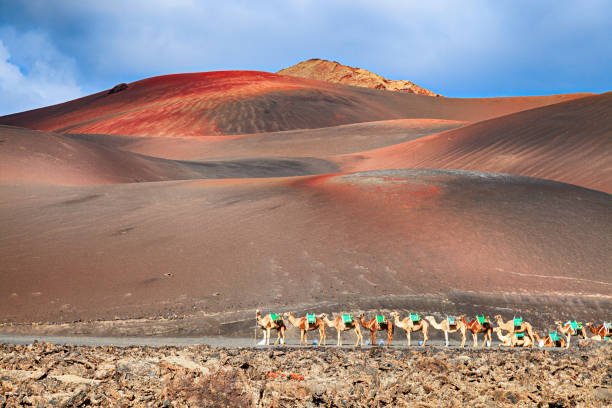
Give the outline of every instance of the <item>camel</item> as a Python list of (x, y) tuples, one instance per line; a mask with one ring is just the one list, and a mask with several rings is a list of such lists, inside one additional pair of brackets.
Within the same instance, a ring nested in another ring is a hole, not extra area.
[(591, 337), (591, 339), (598, 340), (609, 340), (612, 336), (612, 330), (609, 325), (607, 327), (605, 323), (596, 327), (594, 326), (592, 322), (588, 322), (586, 325), (595, 336)]
[(369, 321), (366, 321), (364, 316), (362, 313), (359, 317), (359, 320), (362, 326), (367, 329), (371, 331), (371, 345), (376, 345), (376, 335), (377, 331), (387, 330), (387, 345), (388, 347), (391, 343), (393, 335), (393, 323), (385, 319), (380, 323), (377, 316)]
[(557, 326), (557, 330), (566, 336), (567, 341), (566, 348), (570, 347), (571, 336), (579, 335), (583, 338), (586, 338), (586, 332), (583, 325), (575, 321), (567, 321), (564, 325), (560, 321), (556, 321), (555, 324)]
[(535, 342), (532, 325), (530, 323), (522, 321), (520, 318), (520, 326), (515, 326), (515, 322), (514, 319), (504, 322), (500, 314), (495, 316), (497, 325), (503, 330), (508, 331), (510, 334), (515, 333), (522, 333), (526, 331), (531, 341), (530, 346), (531, 348)]
[(269, 346), (270, 342), (270, 333), (271, 329), (275, 329), (277, 332), (277, 340), (272, 344), (276, 345), (280, 339), (281, 344), (285, 344), (285, 333), (286, 327), (282, 318), (281, 314), (268, 314), (262, 318), (259, 310), (256, 310), (256, 316), (257, 324), (263, 329), (264, 333), (264, 343)]
[(306, 316), (297, 320), (291, 312), (286, 312), (284, 316), (293, 326), (300, 329), (300, 341), (299, 346), (307, 345), (307, 332), (317, 329), (319, 330), (319, 345), (325, 345), (326, 343), (325, 323), (321, 319), (320, 317), (315, 317), (315, 323), (309, 324)]
[(484, 333), (484, 339), (482, 344), (483, 348), (488, 339), (489, 343), (488, 347), (491, 347), (492, 341), (492, 326), (488, 317), (478, 316), (474, 319), (469, 322), (469, 323), (465, 320), (465, 316), (461, 316), (461, 321), (466, 325), (466, 329), (472, 332), (474, 344), (474, 348), (478, 347), (477, 337), (478, 333)]
[(538, 333), (534, 331), (534, 336), (536, 340), (540, 347), (561, 347), (561, 348), (565, 347), (566, 342), (563, 338), (559, 336), (557, 332), (551, 332), (544, 338), (540, 337)]
[(448, 334), (450, 333), (461, 332), (462, 338), (461, 347), (463, 348), (465, 344), (466, 340), (466, 333), (467, 329), (465, 324), (459, 319), (453, 318), (454, 325), (451, 325), (449, 318), (443, 320), (438, 324), (433, 316), (428, 316), (424, 318), (436, 329), (439, 330), (443, 330), (445, 335), (445, 345), (449, 347), (449, 343)]
[(342, 341), (341, 332), (349, 330), (354, 330), (356, 337), (356, 341), (355, 346), (359, 345), (363, 346), (363, 338), (361, 332), (360, 325), (356, 318), (354, 318), (351, 315), (350, 321), (345, 321), (346, 319), (342, 316), (349, 316), (344, 314), (337, 316), (333, 321), (328, 319), (326, 314), (322, 314), (321, 317), (325, 324), (329, 327), (335, 328), (337, 332), (337, 346), (342, 346)]
[(419, 317), (417, 321), (413, 321), (411, 317), (407, 317), (400, 321), (398, 312), (393, 312), (389, 314), (394, 318), (394, 325), (405, 330), (407, 339), (408, 346), (412, 345), (411, 344), (411, 332), (423, 331), (423, 346), (425, 346), (428, 339), (428, 335), (429, 323)]
[(509, 333), (505, 336), (502, 332), (503, 329), (501, 327), (497, 327), (493, 329), (496, 334), (501, 342), (500, 346), (504, 346), (513, 347), (518, 346), (527, 347), (531, 347), (532, 343), (530, 337), (525, 336), (524, 332), (520, 333), (517, 332), (513, 333)]

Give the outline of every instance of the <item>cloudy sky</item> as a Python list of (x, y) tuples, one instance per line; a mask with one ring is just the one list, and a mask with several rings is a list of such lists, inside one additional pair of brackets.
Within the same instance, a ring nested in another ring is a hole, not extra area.
[(589, 91), (600, 92), (612, 90), (612, 0), (507, 1), (337, 0), (234, 0), (212, 1), (180, 0), (53, 0), (0, 0), (0, 115), (57, 103), (109, 88), (116, 84), (161, 74), (236, 69), (275, 71), (313, 57), (335, 60), (348, 65), (365, 68), (391, 79), (406, 79), (447, 96), (462, 97), (547, 94)]

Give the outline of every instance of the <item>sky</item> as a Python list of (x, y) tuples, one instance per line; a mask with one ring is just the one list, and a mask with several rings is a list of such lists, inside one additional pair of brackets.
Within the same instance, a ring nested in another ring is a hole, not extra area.
[(603, 92), (612, 90), (612, 0), (546, 1), (499, 0), (493, 1), (345, 0), (239, 0), (207, 1), (185, 0), (0, 0), (0, 115), (51, 105), (110, 88), (116, 84), (164, 74), (240, 69), (274, 72), (310, 58), (322, 58), (367, 69), (390, 79), (404, 79), (449, 97), (477, 97), (534, 95), (579, 92)]

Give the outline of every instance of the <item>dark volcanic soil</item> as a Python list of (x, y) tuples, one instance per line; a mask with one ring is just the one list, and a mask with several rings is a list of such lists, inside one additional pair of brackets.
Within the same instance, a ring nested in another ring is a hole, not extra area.
[(390, 349), (383, 348), (357, 349), (312, 348), (305, 350), (291, 348), (267, 349), (215, 349), (205, 346), (181, 348), (56, 346), (49, 344), (18, 346), (0, 344), (0, 405), (10, 407), (29, 405), (40, 406), (118, 406), (151, 407), (195, 406), (336, 407), (346, 406), (363, 407), (425, 407), (456, 406), (483, 407), (517, 406), (560, 407), (604, 407), (612, 403), (612, 345), (588, 344), (569, 350), (446, 350), (442, 348)]

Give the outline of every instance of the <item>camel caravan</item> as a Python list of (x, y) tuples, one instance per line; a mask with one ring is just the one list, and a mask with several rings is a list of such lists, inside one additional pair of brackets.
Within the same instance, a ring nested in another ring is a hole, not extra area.
[[(411, 332), (421, 332), (423, 337), (419, 344), (425, 346), (429, 338), (430, 328), (444, 332), (446, 346), (450, 345), (449, 334), (460, 333), (461, 337), (460, 348), (465, 346), (467, 333), (471, 332), (473, 340), (473, 347), (479, 347), (478, 334), (484, 335), (480, 347), (492, 346), (492, 332), (496, 334), (501, 346), (512, 347), (548, 347), (569, 348), (572, 337), (612, 343), (612, 324), (607, 322), (597, 326), (590, 322), (585, 324), (571, 319), (564, 323), (559, 321), (555, 322), (555, 329), (547, 332), (542, 336), (534, 330), (531, 324), (518, 317), (504, 321), (501, 315), (496, 315), (493, 324), (489, 316), (479, 315), (468, 322), (465, 316), (447, 317), (438, 322), (434, 316), (425, 316), (415, 313), (401, 319), (399, 313), (391, 311), (389, 320), (382, 312), (369, 320), (363, 314), (355, 315), (348, 313), (342, 313), (330, 320), (327, 314), (308, 313), (303, 317), (297, 318), (290, 312), (282, 313), (270, 313), (264, 316), (257, 309), (256, 314), (257, 326), (263, 330), (263, 338), (258, 345), (270, 345), (270, 335), (272, 330), (276, 330), (277, 337), (273, 344), (285, 344), (286, 321), (300, 330), (300, 346), (308, 346), (308, 332), (317, 330), (319, 334), (318, 343), (315, 339), (312, 344), (327, 345), (326, 328), (335, 328), (337, 335), (336, 346), (342, 346), (342, 332), (353, 331), (355, 338), (354, 346), (364, 346), (362, 328), (370, 331), (369, 345), (376, 345), (377, 332), (386, 332), (386, 344), (383, 339), (377, 344), (390, 346), (396, 327), (405, 330), (407, 345), (411, 346)], [(587, 335), (586, 327), (591, 331), (591, 336)]]

